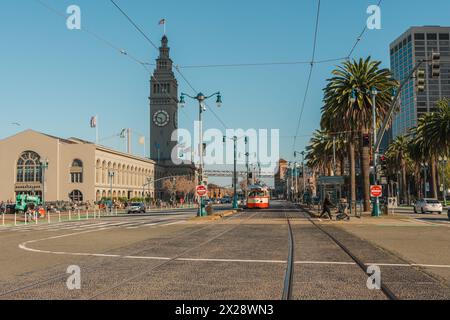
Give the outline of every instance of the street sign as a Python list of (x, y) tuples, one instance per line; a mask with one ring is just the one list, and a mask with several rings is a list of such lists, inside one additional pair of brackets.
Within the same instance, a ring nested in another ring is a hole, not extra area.
[(197, 196), (201, 197), (205, 197), (207, 194), (207, 187), (203, 185), (200, 185), (196, 187), (196, 192)]
[(382, 196), (382, 191), (383, 193), (382, 186), (376, 185), (374, 185), (370, 187), (370, 191), (371, 197), (375, 197), (378, 198)]
[(381, 177), (380, 181), (381, 179), (381, 184), (383, 185), (387, 185), (388, 184), (387, 177)]

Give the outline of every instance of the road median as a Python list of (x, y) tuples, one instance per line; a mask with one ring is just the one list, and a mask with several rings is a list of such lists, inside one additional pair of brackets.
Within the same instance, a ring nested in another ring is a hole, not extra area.
[(219, 211), (210, 215), (203, 217), (194, 217), (189, 220), (194, 221), (200, 221), (198, 222), (213, 221), (220, 220), (226, 217), (232, 216), (232, 215), (236, 214), (242, 210), (237, 209), (239, 210), (227, 210)]

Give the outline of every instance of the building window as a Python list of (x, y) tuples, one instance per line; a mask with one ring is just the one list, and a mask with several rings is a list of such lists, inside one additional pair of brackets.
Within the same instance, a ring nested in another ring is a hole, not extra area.
[(75, 159), (72, 164), (70, 171), (71, 181), (71, 183), (83, 183), (83, 164), (81, 160), (77, 159)]
[(27, 151), (22, 153), (17, 163), (17, 182), (41, 182), (42, 180), (40, 158), (38, 154), (32, 151)]
[(78, 190), (73, 190), (69, 195), (70, 200), (73, 202), (82, 202), (83, 200), (83, 194)]

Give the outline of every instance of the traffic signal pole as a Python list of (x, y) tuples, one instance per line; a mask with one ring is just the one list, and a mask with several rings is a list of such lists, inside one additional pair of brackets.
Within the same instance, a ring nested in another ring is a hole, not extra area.
[(378, 133), (376, 141), (375, 150), (378, 153), (380, 146), (388, 125), (392, 117), (396, 107), (397, 103), (399, 103), (399, 98), (402, 91), (405, 86), (410, 80), (420, 67), (423, 63), (433, 61), (429, 59), (424, 59), (419, 61), (407, 77), (401, 82), (400, 86), (397, 91), (392, 102), (386, 117), (384, 120), (382, 125)]
[[(378, 93), (376, 88), (372, 88), (372, 106), (373, 128), (373, 139), (374, 155), (373, 159), (374, 167), (374, 183), (378, 185), (377, 161), (378, 154), (378, 150), (376, 149), (377, 141), (377, 130), (376, 123), (377, 125), (376, 112), (376, 97)], [(379, 204), (379, 199), (378, 197), (374, 197), (372, 212), (372, 216), (375, 217), (379, 217), (380, 215)]]

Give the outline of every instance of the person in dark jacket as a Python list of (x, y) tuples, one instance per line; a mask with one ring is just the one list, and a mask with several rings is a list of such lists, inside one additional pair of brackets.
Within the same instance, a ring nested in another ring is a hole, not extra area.
[(327, 196), (324, 201), (323, 203), (323, 207), (322, 212), (320, 216), (320, 218), (324, 217), (324, 215), (327, 215), (331, 221), (332, 219), (331, 208), (332, 204), (329, 198), (329, 196)]

